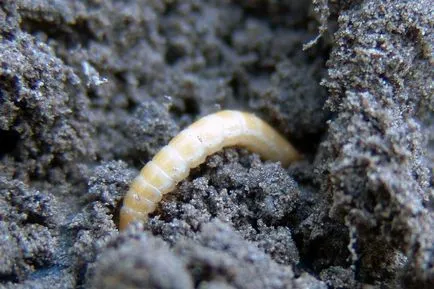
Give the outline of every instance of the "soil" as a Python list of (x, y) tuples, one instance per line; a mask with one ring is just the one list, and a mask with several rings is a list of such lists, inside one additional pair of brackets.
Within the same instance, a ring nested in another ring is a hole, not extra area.
[[(408, 1), (246, 0), (152, 0), (16, 1), (0, 0), (0, 288), (338, 288), (434, 288), (434, 169), (434, 7), (431, 0)], [(138, 170), (178, 132), (202, 116), (226, 108), (253, 112), (274, 126), (303, 153), (304, 159), (286, 168), (241, 148), (228, 148), (210, 157), (164, 198), (147, 223), (136, 223), (119, 233), (117, 225), (121, 201)]]

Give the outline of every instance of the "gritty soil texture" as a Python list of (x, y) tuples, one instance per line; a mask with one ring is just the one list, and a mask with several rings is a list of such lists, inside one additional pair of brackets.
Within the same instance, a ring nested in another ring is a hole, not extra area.
[[(107, 0), (59, 1), (0, 0), (0, 288), (319, 288), (434, 288), (434, 85), (434, 7), (431, 0), (407, 1), (359, 1), (175, 0), (123, 1)], [(120, 234), (117, 225), (121, 201), (138, 170), (178, 132), (200, 117), (225, 108), (255, 112), (289, 139), (304, 154), (304, 159), (286, 168), (241, 148), (228, 148), (210, 157), (165, 197), (146, 224), (135, 223)]]

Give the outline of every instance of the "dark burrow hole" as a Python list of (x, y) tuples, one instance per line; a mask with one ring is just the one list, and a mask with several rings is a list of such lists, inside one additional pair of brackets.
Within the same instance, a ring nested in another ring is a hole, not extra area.
[(19, 282), (18, 276), (15, 274), (0, 274), (0, 279), (3, 285), (3, 281), (5, 284), (6, 282), (17, 283)]
[(7, 154), (11, 154), (15, 150), (18, 145), (18, 143), (20, 140), (20, 136), (17, 131), (5, 130), (1, 130), (0, 128), (0, 158)]
[(181, 49), (177, 47), (172, 45), (173, 46), (169, 46), (165, 55), (165, 59), (167, 63), (167, 64), (172, 65), (176, 64), (176, 62), (185, 56), (185, 52)]
[(191, 98), (186, 98), (185, 100), (184, 98), (185, 110), (186, 110), (185, 113), (193, 115), (195, 115), (199, 114), (200, 110), (199, 105), (195, 99)]
[(308, 155), (315, 156), (319, 146), (323, 137), (323, 132), (319, 132), (321, 133), (304, 134), (302, 138), (298, 139), (291, 139), (290, 142), (303, 154)]

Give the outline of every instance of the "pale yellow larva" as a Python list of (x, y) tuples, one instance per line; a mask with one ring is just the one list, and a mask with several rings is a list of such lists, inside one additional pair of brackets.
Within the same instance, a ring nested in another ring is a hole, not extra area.
[(191, 169), (204, 162), (206, 157), (228, 146), (237, 146), (244, 147), (270, 160), (279, 161), (285, 166), (301, 157), (294, 147), (269, 125), (254, 115), (249, 113), (230, 110), (226, 110), (203, 117), (182, 131), (155, 155), (153, 159), (144, 166), (137, 177), (133, 181), (125, 197), (120, 213), (120, 221), (119, 226), (121, 230), (134, 220), (146, 221), (149, 213), (153, 212), (163, 195), (173, 190), (178, 182), (187, 177)]

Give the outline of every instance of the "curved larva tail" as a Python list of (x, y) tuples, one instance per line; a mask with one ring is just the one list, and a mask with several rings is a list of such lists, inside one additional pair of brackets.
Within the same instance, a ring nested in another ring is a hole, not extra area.
[(149, 213), (153, 212), (163, 195), (173, 190), (178, 182), (187, 177), (191, 169), (204, 162), (206, 157), (228, 146), (241, 146), (261, 155), (264, 159), (279, 161), (286, 166), (302, 157), (292, 145), (270, 126), (259, 118), (252, 114), (244, 112), (226, 110), (203, 117), (182, 131), (155, 155), (153, 159), (144, 166), (140, 173), (133, 181), (124, 199), (120, 214), (120, 230), (124, 229), (129, 223), (135, 220), (145, 221)]

